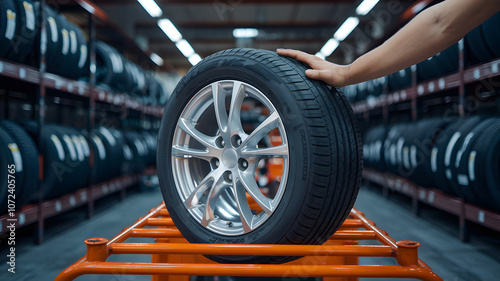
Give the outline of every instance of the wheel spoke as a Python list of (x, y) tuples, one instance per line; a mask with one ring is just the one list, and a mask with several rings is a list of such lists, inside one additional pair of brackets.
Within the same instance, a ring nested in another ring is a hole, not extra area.
[(221, 177), (213, 183), (210, 192), (209, 192), (205, 206), (201, 223), (203, 226), (207, 227), (210, 222), (214, 219), (214, 210), (216, 206), (217, 201), (222, 192), (228, 186), (222, 183), (222, 177)]
[(215, 139), (217, 138), (208, 136), (202, 133), (196, 129), (194, 124), (183, 118), (180, 118), (178, 123), (180, 128), (200, 143), (206, 147), (211, 148), (216, 148), (215, 141)]
[(264, 148), (251, 149), (247, 149), (242, 151), (242, 155), (245, 157), (255, 157), (259, 158), (278, 157), (283, 157), (288, 156), (288, 145), (286, 144), (285, 144), (277, 146)]
[(228, 116), (226, 108), (226, 103), (225, 101), (228, 94), (222, 87), (221, 84), (216, 82), (211, 85), (212, 92), (215, 112), (217, 123), (221, 134), (226, 142), (230, 141), (227, 138), (229, 134), (228, 129)]
[(256, 202), (266, 213), (270, 214), (273, 212), (274, 208), (272, 203), (272, 199), (265, 196), (260, 190), (256, 182), (254, 175), (249, 173), (240, 172), (241, 181), (245, 189)]
[(195, 189), (190, 195), (184, 202), (184, 204), (188, 209), (194, 207), (199, 204), (199, 199), (200, 199), (207, 189), (213, 187), (215, 182), (217, 182), (221, 177), (221, 171), (217, 170), (213, 170), (204, 178), (201, 181)]
[(275, 111), (264, 120), (248, 137), (243, 140), (242, 146), (245, 147), (245, 146), (252, 147), (256, 147), (259, 141), (268, 133), (274, 129), (278, 127), (279, 116), (277, 112)]
[(251, 231), (252, 227), (253, 214), (249, 206), (248, 200), (246, 197), (246, 192), (239, 177), (233, 184), (233, 191), (237, 205), (238, 210), (243, 228), (245, 233)]
[(217, 157), (218, 156), (213, 153), (211, 153), (210, 149), (205, 150), (201, 150), (187, 147), (183, 146), (177, 146), (177, 145), (172, 147), (172, 156), (180, 158), (197, 158), (208, 161), (211, 161), (212, 159)]
[(233, 85), (229, 116), (228, 119), (229, 131), (232, 135), (237, 133), (240, 134), (244, 133), (241, 122), (241, 108), (243, 101), (245, 97), (245, 89), (241, 82), (235, 81)]

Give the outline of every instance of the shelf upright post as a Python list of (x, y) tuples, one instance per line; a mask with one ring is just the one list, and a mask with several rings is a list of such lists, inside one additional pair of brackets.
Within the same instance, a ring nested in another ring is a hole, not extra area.
[(458, 42), (459, 54), (459, 85), (459, 102), (458, 109), (460, 117), (463, 117), (465, 113), (465, 92), (464, 71), (464, 40), (463, 38)]
[(389, 92), (389, 88), (388, 83), (389, 79), (385, 79), (385, 82), (383, 88), (383, 95), (384, 100), (382, 109), (383, 123), (386, 124), (388, 123), (389, 115), (388, 96)]
[[(126, 131), (125, 126), (125, 124), (124, 124), (127, 117), (128, 112), (127, 109), (127, 96), (125, 95), (121, 96), (123, 97), (121, 106), (120, 121), (120, 126), (122, 130), (125, 134)], [(124, 201), (126, 196), (126, 187), (124, 186), (123, 185), (120, 191), (120, 201)]]
[[(88, 128), (89, 140), (91, 143), (94, 136), (95, 118), (95, 98), (96, 94), (94, 88), (95, 90), (96, 79), (95, 75), (96, 71), (95, 39), (95, 28), (94, 15), (91, 13), (89, 13), (88, 21), (89, 37), (89, 65), (90, 69), (89, 84), (89, 88), (90, 96), (89, 94), (88, 115)], [(90, 166), (88, 178), (87, 199), (87, 214), (88, 218), (92, 217), (94, 212), (94, 197), (92, 193), (92, 187), (94, 182), (95, 170), (94, 160), (95, 158), (95, 152), (92, 145), (90, 145), (89, 166)]]
[[(416, 122), (419, 116), (418, 115), (418, 95), (419, 95), (417, 87), (417, 65), (413, 65), (412, 67), (411, 65), (412, 85), (413, 91), (411, 92), (415, 93), (411, 98), (411, 118), (412, 122)], [(419, 196), (418, 192), (418, 188), (415, 188), (413, 193), (412, 191), (412, 211), (415, 216), (419, 216), (420, 214), (420, 208), (421, 208), (418, 196)]]
[(45, 10), (46, 2), (45, 0), (41, 0), (39, 8), (40, 22), (40, 31), (37, 35), (37, 45), (38, 43), (37, 53), (39, 64), (39, 84), (36, 92), (35, 111), (35, 117), (37, 121), (38, 129), (38, 133), (37, 131), (39, 153), (38, 157), (39, 161), (39, 179), (37, 189), (37, 228), (35, 234), (35, 243), (40, 244), (43, 242), (44, 232), (44, 215), (42, 203), (43, 197), (41, 190), (41, 183), (43, 180), (44, 162), (44, 158), (43, 154), (44, 150), (44, 129), (46, 108), (45, 101), (46, 92), (45, 83), (46, 61), (45, 54), (46, 48), (42, 47), (42, 39), (41, 34), (46, 33), (45, 18)]

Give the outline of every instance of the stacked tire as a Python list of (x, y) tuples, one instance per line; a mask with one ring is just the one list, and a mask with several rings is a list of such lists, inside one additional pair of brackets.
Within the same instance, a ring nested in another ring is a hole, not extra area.
[(113, 47), (99, 40), (96, 44), (96, 57), (97, 67), (96, 78), (101, 87), (108, 88), (108, 87), (114, 91), (123, 92), (128, 94), (133, 97), (142, 100), (143, 104), (154, 105), (166, 105), (168, 98), (160, 82), (152, 72), (147, 72), (135, 64), (126, 59)]
[(403, 123), (390, 126), (381, 125), (369, 129), (365, 135), (364, 153), (366, 166), (382, 171), (405, 177), (422, 186), (440, 189), (449, 194), (463, 198), (469, 202), (493, 209), (500, 210), (500, 150), (500, 117), (482, 116), (478, 115), (466, 118), (450, 120), (445, 120), (438, 118), (425, 119), (415, 123)]
[(1, 0), (0, 11), (0, 56), (15, 61), (23, 63), (28, 63), (35, 49), (35, 43), (37, 34), (39, 30), (38, 17), (38, 9), (35, 8), (33, 1), (29, 0), (18, 1), (10, 0)]
[(0, 214), (6, 213), (8, 206), (7, 195), (13, 194), (10, 199), (16, 202), (15, 206), (18, 210), (30, 200), (38, 185), (38, 174), (39, 170), (38, 161), (38, 151), (36, 145), (25, 130), (18, 124), (12, 121), (6, 120), (0, 120), (0, 160), (2, 167), (9, 167), (14, 173), (1, 172), (0, 177), (0, 196), (5, 199), (0, 202)]

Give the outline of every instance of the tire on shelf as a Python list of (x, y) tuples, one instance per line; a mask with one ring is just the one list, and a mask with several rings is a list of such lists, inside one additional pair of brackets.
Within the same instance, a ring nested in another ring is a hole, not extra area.
[(432, 173), (431, 173), (433, 182), (435, 187), (449, 194), (456, 196), (456, 195), (450, 184), (451, 174), (450, 168), (452, 161), (452, 153), (461, 135), (461, 133), (457, 131), (464, 123), (468, 119), (464, 118), (460, 118), (449, 123), (438, 136), (434, 145), (431, 151), (430, 164)]
[[(38, 185), (39, 173), (38, 150), (33, 140), (23, 128), (18, 124), (9, 120), (0, 120), (0, 125), (14, 140), (16, 144), (16, 147), (9, 147), (12, 151), (12, 153), (20, 153), (21, 161), (17, 160), (20, 164), (16, 163), (16, 208), (19, 209), (24, 205), (30, 201), (31, 197), (36, 190)], [(21, 178), (21, 182), (17, 180)]]
[(489, 48), (493, 53), (496, 58), (500, 58), (500, 36), (498, 32), (499, 29), (500, 31), (500, 13), (498, 13), (492, 17), (485, 22), (482, 26), (483, 33), (485, 36), (486, 43)]
[(105, 84), (115, 89), (124, 88), (119, 85), (125, 81), (126, 81), (125, 64), (123, 57), (119, 54), (117, 50), (105, 43), (101, 41), (97, 41), (95, 44), (96, 54), (96, 62), (97, 66), (96, 73), (96, 78), (99, 83)]
[[(15, 164), (14, 157), (11, 146), (15, 143), (14, 139), (2, 128), (0, 126), (0, 164), (4, 167), (9, 167), (9, 165)], [(0, 184), (0, 196), (5, 199), (0, 201), (0, 214), (6, 213), (8, 209), (8, 196), (10, 194), (8, 191), (8, 181), (13, 179), (8, 177), (9, 173), (7, 171), (0, 173), (0, 180), (2, 181)], [(18, 176), (14, 174), (15, 178), (16, 189), (16, 193), (21, 190), (17, 190)], [(9, 198), (10, 199), (16, 199), (14, 198)]]
[(107, 171), (108, 167), (107, 162), (107, 158), (110, 156), (104, 144), (105, 141), (99, 134), (95, 133), (90, 141), (94, 152), (94, 165), (92, 173), (93, 183), (98, 183), (104, 181), (107, 177)]
[(20, 0), (18, 1), (14, 1), (17, 10), (15, 36), (14, 36), (10, 50), (7, 56), (11, 60), (22, 63), (29, 63), (34, 58), (33, 56), (35, 49), (35, 43), (37, 35), (39, 31), (38, 15), (38, 11), (31, 0)]
[(13, 0), (0, 0), (0, 57), (6, 57), (10, 50), (14, 42), (15, 33), (17, 24), (16, 19), (18, 13), (17, 8)]
[[(44, 167), (43, 174), (44, 172), (43, 180), (40, 185), (40, 190), (33, 195), (32, 200), (34, 203), (39, 199), (51, 199), (64, 194), (64, 190), (61, 184), (69, 171), (67, 168), (66, 161), (69, 156), (64, 147), (63, 142), (58, 132), (50, 125), (44, 125), (44, 150), (40, 152), (44, 155), (43, 162)], [(33, 139), (38, 139), (38, 124), (34, 121), (28, 121), (22, 124), (23, 126)]]
[(467, 65), (477, 64), (478, 63), (485, 62), (494, 58), (495, 56), (486, 44), (486, 38), (483, 32), (482, 25), (480, 25), (466, 35), (464, 39), (465, 43), (466, 51), (466, 61)]
[(146, 158), (148, 151), (147, 145), (137, 132), (133, 131), (126, 131), (125, 134), (126, 143), (131, 150), (133, 154), (134, 164), (134, 173), (141, 173), (146, 167)]
[(457, 169), (457, 180), (461, 187), (467, 201), (499, 211), (500, 193), (498, 188), (500, 185), (500, 175), (498, 174), (500, 162), (500, 118), (496, 117), (492, 117), (484, 120), (472, 129), (468, 135), (471, 135), (469, 143), (460, 159), (459, 167)]
[(409, 176), (410, 179), (419, 185), (425, 187), (434, 187), (434, 183), (428, 175), (432, 175), (432, 170), (429, 159), (431, 158), (432, 149), (438, 136), (443, 129), (449, 122), (440, 118), (429, 118), (419, 121), (416, 126), (414, 137), (408, 144), (412, 172)]
[[(319, 81), (307, 79), (304, 74), (306, 66), (294, 60), (278, 56), (275, 52), (251, 49), (230, 49), (211, 55), (191, 69), (178, 84), (165, 110), (159, 134), (157, 158), (158, 173), (163, 197), (173, 221), (187, 240), (193, 243), (297, 244), (320, 244), (327, 240), (340, 226), (350, 212), (357, 195), (361, 178), (362, 158), (362, 145), (353, 113), (346, 98), (336, 90)], [(284, 166), (281, 184), (274, 199), (264, 197), (255, 180), (256, 159), (275, 154)], [(232, 115), (238, 116), (240, 106), (244, 98), (257, 100), (271, 113), (253, 132), (245, 132), (234, 118), (234, 123), (226, 123), (226, 108), (221, 101), (230, 103), (229, 96), (233, 97)], [(209, 256), (215, 261), (227, 263), (282, 263), (299, 257), (225, 256)], [(271, 130), (278, 130), (283, 144), (265, 150), (257, 149), (257, 143)], [(255, 208), (256, 215), (251, 211), (245, 195), (248, 189), (260, 206)], [(212, 171), (208, 162), (190, 156), (212, 159), (213, 167), (218, 166), (210, 155), (219, 155), (219, 167)], [(218, 201), (210, 200), (207, 210), (194, 202), (221, 195)], [(198, 193), (192, 193), (195, 187), (204, 178), (203, 182)], [(230, 148), (239, 144), (236, 131), (242, 140), (239, 150)], [(219, 112), (221, 127), (220, 131), (214, 111)], [(243, 157), (248, 159), (247, 171), (240, 171), (245, 168)], [(214, 181), (217, 190), (209, 188)], [(188, 212), (185, 202), (192, 204)], [(225, 167), (232, 170), (231, 178)], [(205, 185), (209, 194), (203, 195)], [(225, 145), (228, 149), (223, 151), (220, 147)], [(220, 133), (224, 135), (222, 139), (216, 136)], [(230, 181), (238, 184), (229, 186)], [(238, 152), (242, 158), (237, 159)]]
[(379, 125), (368, 130), (364, 137), (364, 144), (363, 148), (364, 156), (364, 162), (365, 166), (381, 171), (385, 171), (386, 167), (385, 166), (383, 155), (384, 155), (383, 145), (387, 135), (387, 127), (384, 125)]
[(469, 145), (471, 139), (474, 135), (472, 131), (481, 121), (485, 119), (485, 116), (477, 115), (473, 115), (475, 116), (468, 117), (456, 131), (459, 137), (452, 151), (451, 152), (450, 165), (445, 168), (445, 173), (449, 182), (451, 188), (456, 195), (460, 197), (465, 198), (467, 193), (467, 197), (473, 201), (477, 201), (473, 194), (469, 194), (468, 191), (461, 187), (461, 185), (466, 183), (463, 181), (468, 181), (463, 176), (459, 176), (458, 171), (458, 166), (459, 168), (461, 158), (465, 157), (464, 154)]
[[(44, 36), (42, 33), (42, 48), (46, 48), (46, 61), (47, 71), (51, 73), (58, 73), (58, 68), (61, 63), (59, 55), (61, 53), (62, 45), (61, 23), (60, 18), (56, 11), (46, 4), (45, 9), (46, 20), (45, 23), (46, 28), (45, 29), (46, 33)], [(40, 5), (38, 1), (35, 5)]]

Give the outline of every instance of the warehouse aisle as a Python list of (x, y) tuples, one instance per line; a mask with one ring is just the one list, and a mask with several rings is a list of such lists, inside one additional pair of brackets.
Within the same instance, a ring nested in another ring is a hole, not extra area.
[[(495, 273), (500, 267), (500, 261), (480, 250), (480, 245), (473, 240), (473, 244), (463, 244), (452, 231), (456, 221), (444, 221), (440, 212), (429, 208), (424, 208), (422, 217), (417, 218), (412, 215), (406, 198), (395, 194), (389, 199), (382, 197), (379, 189), (370, 190), (362, 187), (355, 207), (363, 212), (381, 228), (385, 230), (393, 237), (398, 240), (412, 240), (419, 241), (422, 245), (419, 250), (420, 257), (431, 266), (444, 280), (453, 281), (468, 281), (495, 280)], [(137, 193), (127, 197), (125, 201), (117, 203), (105, 210), (100, 212), (92, 219), (82, 221), (75, 226), (60, 232), (47, 239), (43, 244), (38, 246), (25, 241), (25, 245), (17, 246), (23, 249), (18, 257), (17, 271), (15, 275), (7, 274), (3, 264), (0, 273), (0, 280), (35, 281), (53, 280), (59, 272), (85, 254), (84, 238), (99, 237), (111, 238), (162, 201), (159, 189), (152, 192)], [(89, 281), (120, 280), (133, 281), (150, 280), (150, 276), (84, 276), (76, 280)], [(368, 258), (363, 258), (359, 261), (363, 264), (386, 262), (392, 263), (393, 259), (376, 258), (375, 260)], [(115, 256), (112, 261), (130, 261), (130, 256)], [(489, 244), (489, 251), (498, 252), (498, 246)], [(136, 261), (149, 262), (148, 256), (141, 256)]]
[[(441, 277), (446, 281), (483, 281), (498, 280), (498, 271), (500, 264), (498, 240), (486, 245), (480, 240), (495, 239), (489, 236), (482, 237), (480, 232), (472, 236), (472, 241), (469, 245), (458, 240), (458, 219), (433, 208), (423, 206), (421, 217), (414, 216), (411, 211), (411, 203), (409, 198), (398, 194), (392, 194), (389, 199), (383, 197), (380, 188), (362, 188), (357, 199), (355, 206), (382, 229), (388, 232), (390, 236), (397, 240), (413, 240), (421, 243), (419, 250), (419, 257), (425, 262)], [(372, 264), (377, 263), (396, 264), (395, 260), (391, 258), (360, 258), (360, 264)], [(381, 279), (361, 279), (368, 281)], [(407, 279), (390, 279), (394, 280), (409, 280)]]

